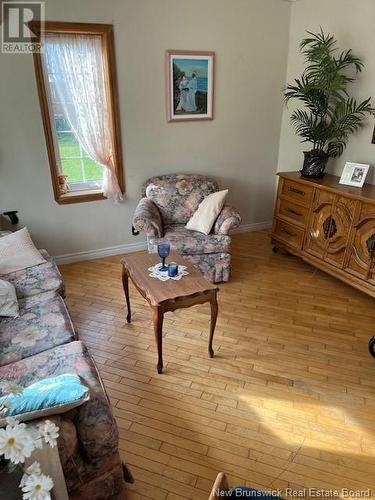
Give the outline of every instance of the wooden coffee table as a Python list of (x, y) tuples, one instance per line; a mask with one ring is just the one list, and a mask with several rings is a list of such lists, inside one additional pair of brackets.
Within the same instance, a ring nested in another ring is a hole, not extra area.
[(140, 293), (148, 302), (152, 309), (152, 317), (154, 328), (155, 340), (157, 345), (158, 355), (157, 372), (161, 374), (163, 369), (162, 346), (162, 330), (164, 313), (181, 308), (186, 308), (198, 304), (209, 302), (211, 306), (211, 319), (208, 352), (211, 359), (214, 354), (212, 346), (218, 311), (217, 297), (218, 287), (211, 283), (186, 260), (176, 252), (171, 252), (167, 262), (174, 261), (178, 264), (185, 265), (189, 274), (178, 280), (163, 281), (150, 277), (148, 268), (161, 261), (157, 254), (150, 254), (146, 252), (139, 252), (127, 255), (122, 260), (122, 278), (127, 307), (127, 322), (131, 323), (131, 313), (128, 282), (129, 277)]

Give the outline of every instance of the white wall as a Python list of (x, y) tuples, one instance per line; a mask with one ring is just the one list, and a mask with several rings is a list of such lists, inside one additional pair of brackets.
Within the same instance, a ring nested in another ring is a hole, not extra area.
[[(282, 110), (281, 89), (285, 81), (289, 32), (290, 4), (279, 0), (99, 0), (46, 0), (46, 20), (114, 23), (124, 157), (127, 192), (125, 201), (117, 206), (107, 200), (63, 206), (54, 202), (36, 88), (32, 56), (0, 54), (0, 212), (10, 209), (18, 209), (22, 225), (27, 225), (37, 243), (57, 255), (137, 242), (131, 235), (131, 218), (139, 196), (140, 184), (151, 175), (173, 172), (195, 172), (216, 176), (223, 186), (230, 188), (230, 201), (239, 208), (245, 224), (270, 220), (273, 206), (275, 165), (277, 161)], [(213, 122), (167, 123), (165, 115), (163, 58), (165, 49), (216, 50), (216, 113)]]
[[(292, 6), (290, 33), (290, 39), (287, 81), (292, 82), (295, 78), (300, 76), (303, 70), (303, 58), (299, 51), (299, 43), (305, 36), (305, 30), (317, 32), (322, 26), (324, 31), (335, 35), (340, 49), (352, 49), (354, 53), (362, 58), (365, 68), (352, 87), (354, 96), (362, 99), (373, 95), (373, 103), (375, 107), (375, 32), (374, 28), (375, 12), (375, 0), (300, 0)], [(340, 176), (346, 161), (360, 162), (375, 165), (375, 145), (371, 144), (372, 135), (374, 127), (374, 120), (371, 116), (367, 121), (367, 125), (357, 134), (351, 137), (348, 147), (343, 156), (329, 163), (327, 170)], [(298, 170), (302, 167), (303, 157), (302, 151), (312, 149), (309, 144), (300, 144), (299, 140), (294, 133), (289, 121), (290, 111), (294, 108), (291, 102), (289, 110), (285, 109), (283, 114), (278, 165), (278, 171)], [(366, 181), (375, 184), (375, 169), (372, 168)]]

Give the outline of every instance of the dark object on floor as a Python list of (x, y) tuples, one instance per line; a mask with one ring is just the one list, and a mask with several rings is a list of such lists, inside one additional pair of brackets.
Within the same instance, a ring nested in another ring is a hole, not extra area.
[(375, 336), (373, 336), (369, 341), (369, 351), (371, 355), (371, 356), (375, 358)]
[(124, 478), (126, 483), (133, 484), (134, 484), (135, 481), (134, 478), (126, 464), (123, 461), (122, 466)]

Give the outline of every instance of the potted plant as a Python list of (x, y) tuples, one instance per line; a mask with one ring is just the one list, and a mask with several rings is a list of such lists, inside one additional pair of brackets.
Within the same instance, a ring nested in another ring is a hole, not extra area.
[(301, 77), (285, 87), (284, 93), (286, 104), (292, 99), (297, 99), (303, 103), (305, 109), (296, 109), (291, 116), (291, 122), (297, 134), (302, 138), (302, 142), (308, 142), (312, 144), (312, 149), (304, 153), (304, 164), (300, 175), (307, 177), (323, 177), (328, 159), (339, 157), (343, 152), (351, 135), (360, 128), (367, 114), (374, 114), (375, 110), (371, 104), (371, 97), (359, 103), (349, 94), (348, 87), (355, 79), (355, 75), (361, 72), (363, 65), (362, 61), (349, 50), (337, 53), (337, 43), (334, 37), (326, 34), (321, 29), (320, 33), (307, 32), (309, 36), (301, 41), (300, 48), (305, 57), (306, 67)]

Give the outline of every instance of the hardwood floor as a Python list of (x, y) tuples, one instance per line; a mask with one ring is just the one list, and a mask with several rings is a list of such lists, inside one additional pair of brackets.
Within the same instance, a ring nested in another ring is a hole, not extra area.
[(218, 320), (214, 340), (215, 358), (207, 357), (207, 340), (209, 329), (209, 304), (166, 314), (164, 325), (164, 375), (156, 374), (156, 351), (151, 323), (151, 311), (135, 289), (130, 287), (133, 316), (132, 324), (126, 324), (121, 277), (120, 256), (61, 266), (67, 285), (69, 307), (79, 336), (88, 346), (97, 363), (111, 399), (119, 428), (121, 452), (137, 481), (128, 490), (128, 500), (149, 499), (163, 500), (206, 499), (217, 473), (225, 470), (231, 483), (245, 484), (260, 488), (309, 488), (371, 490), (375, 493), (375, 363), (367, 351), (367, 341), (375, 332), (375, 315), (374, 300), (285, 253), (273, 254), (266, 231), (239, 235), (233, 238), (233, 278), (229, 284), (220, 284)]

